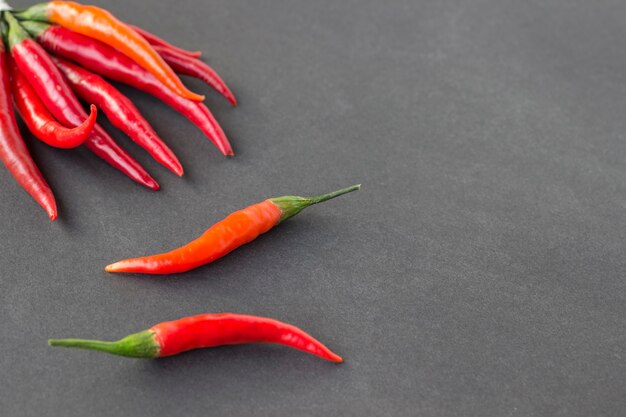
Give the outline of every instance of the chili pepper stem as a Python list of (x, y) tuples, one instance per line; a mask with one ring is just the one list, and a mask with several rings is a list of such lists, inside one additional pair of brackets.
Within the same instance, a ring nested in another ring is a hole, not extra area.
[(353, 186), (344, 188), (330, 193), (310, 198), (311, 204), (316, 204), (321, 203), (348, 193), (355, 191), (360, 190), (362, 184), (358, 184)]
[(8, 26), (7, 39), (9, 50), (15, 45), (30, 37), (28, 32), (24, 29), (11, 13), (7, 11), (3, 11), (2, 16), (7, 24)]
[(20, 23), (25, 30), (26, 30), (35, 38), (39, 37), (43, 32), (51, 26), (44, 22), (34, 21), (28, 20), (26, 21), (20, 21)]
[(137, 358), (154, 358), (158, 356), (159, 351), (159, 347), (154, 337), (154, 332), (147, 330), (141, 332), (135, 333), (117, 341), (105, 341), (81, 339), (51, 339), (47, 342), (50, 346), (59, 347), (76, 348), (99, 351), (121, 356)]
[(46, 3), (41, 3), (32, 6), (26, 9), (20, 10), (15, 12), (16, 17), (21, 20), (25, 20), (46, 21), (47, 19), (47, 15), (46, 11), (47, 5)]
[(327, 194), (311, 197), (287, 196), (269, 199), (270, 201), (276, 205), (282, 212), (279, 223), (294, 216), (304, 209), (312, 205), (327, 201), (348, 193), (355, 191), (360, 190), (362, 184), (358, 184), (353, 186), (341, 189)]

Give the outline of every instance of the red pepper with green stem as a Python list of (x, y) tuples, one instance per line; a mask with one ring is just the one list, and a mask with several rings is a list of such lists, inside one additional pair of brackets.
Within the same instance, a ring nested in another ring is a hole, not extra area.
[(174, 72), (145, 39), (126, 24), (118, 19), (109, 12), (96, 6), (90, 6), (68, 1), (53, 1), (35, 5), (25, 10), (14, 13), (19, 19), (41, 21), (53, 23), (98, 40), (116, 49), (131, 59), (147, 71), (154, 75), (162, 84), (180, 96), (196, 101), (204, 101), (204, 96), (196, 94), (188, 90)]
[[(47, 54), (38, 43), (29, 37), (27, 33), (10, 13), (4, 11), (4, 19), (9, 24), (8, 39), (12, 54), (17, 66), (41, 99), (44, 104), (57, 120), (69, 127), (79, 126), (88, 117), (77, 98), (75, 97), (63, 76)], [(153, 190), (157, 190), (160, 185), (128, 154), (97, 124), (85, 144), (89, 149), (112, 166), (118, 169), (135, 181)]]
[(134, 25), (128, 25), (133, 29), (154, 47), (158, 46), (164, 48), (172, 50), (188, 56), (197, 58), (201, 56), (203, 52), (197, 51), (191, 51), (183, 49), (172, 44), (168, 42), (154, 34), (149, 32), (146, 30)]
[(343, 359), (307, 333), (295, 326), (272, 319), (262, 317), (229, 313), (221, 314), (205, 314), (158, 324), (147, 330), (130, 335), (118, 341), (113, 342), (79, 339), (50, 339), (48, 345), (55, 346), (86, 349), (100, 351), (120, 356), (139, 358), (157, 358), (170, 356), (194, 349), (230, 345), (254, 343), (270, 343), (282, 345), (297, 349), (336, 363), (342, 363)]
[(232, 92), (216, 71), (204, 62), (174, 50), (156, 45), (155, 49), (172, 68), (176, 73), (191, 76), (201, 80), (221, 94), (230, 101), (233, 106), (237, 106), (237, 102)]
[(104, 271), (116, 273), (169, 274), (185, 272), (215, 261), (241, 246), (252, 241), (262, 234), (268, 231), (282, 222), (296, 215), (306, 207), (329, 200), (347, 193), (360, 189), (360, 184), (333, 192), (310, 198), (291, 196), (272, 198), (233, 213), (207, 230), (202, 236), (182, 247), (163, 254), (123, 260), (107, 266)]
[(103, 43), (59, 26), (53, 26), (38, 22), (22, 22), (23, 26), (32, 34), (45, 49), (54, 54), (70, 60), (93, 72), (108, 78), (131, 86), (148, 93), (160, 99), (186, 117), (198, 127), (218, 148), (225, 155), (234, 155), (233, 150), (225, 134), (209, 110), (204, 104), (185, 99), (178, 96), (165, 87), (151, 74), (146, 71), (120, 52)]
[(52, 57), (53, 61), (63, 73), (75, 93), (86, 102), (95, 103), (106, 115), (113, 125), (123, 131), (136, 143), (151, 154), (161, 164), (179, 176), (183, 176), (183, 169), (179, 161), (170, 148), (165, 144), (131, 101), (118, 90), (99, 76), (60, 58)]
[(11, 99), (10, 78), (8, 64), (9, 54), (5, 51), (4, 43), (0, 41), (0, 159), (14, 178), (41, 206), (47, 213), (51, 220), (55, 220), (57, 216), (57, 207), (53, 193), (31, 156), (19, 132)]
[(14, 102), (18, 111), (31, 133), (36, 137), (45, 143), (51, 146), (64, 149), (74, 148), (83, 144), (89, 137), (94, 128), (96, 122), (97, 112), (95, 105), (91, 105), (89, 117), (82, 124), (75, 128), (67, 128), (56, 121), (41, 101), (36, 93), (12, 60), (11, 77), (11, 88)]

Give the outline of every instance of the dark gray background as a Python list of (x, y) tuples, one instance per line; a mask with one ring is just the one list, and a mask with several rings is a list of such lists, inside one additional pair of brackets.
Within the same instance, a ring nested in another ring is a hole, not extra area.
[[(1, 169), (0, 230), (0, 347), (0, 415), (5, 416), (408, 415), (433, 416), (624, 416), (625, 399), (626, 145), (626, 3), (620, 0), (507, 1), (497, 0), (292, 1), (250, 2), (231, 0), (170, 2), (119, 0), (98, 2), (123, 19), (140, 25), (186, 47), (199, 49), (229, 83), (242, 104), (236, 109), (198, 82), (188, 82), (196, 90), (209, 93), (207, 102), (231, 139), (238, 156), (227, 160), (185, 119), (150, 97), (124, 88), (183, 161), (187, 175), (179, 180), (118, 133), (113, 133), (163, 185), (157, 194), (140, 188), (84, 150), (58, 151), (26, 138), (59, 201), (61, 219), (54, 223)], [(258, 345), (210, 349), (156, 361), (131, 360), (92, 352), (47, 348), (47, 337), (118, 338), (166, 320), (199, 313), (226, 311), (266, 315), (299, 325), (347, 359), (340, 367), (286, 348)], [(321, 193), (362, 181), (364, 190), (311, 209), (217, 263), (178, 277), (107, 276), (102, 267), (120, 258), (168, 250), (191, 239), (230, 212), (272, 196)]]

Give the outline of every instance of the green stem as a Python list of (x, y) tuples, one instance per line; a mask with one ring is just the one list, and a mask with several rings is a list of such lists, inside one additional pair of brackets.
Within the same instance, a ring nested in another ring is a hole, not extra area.
[(48, 342), (50, 346), (57, 347), (77, 348), (101, 351), (110, 353), (115, 354), (119, 351), (118, 343), (114, 342), (80, 339), (50, 339)]
[(148, 330), (130, 335), (118, 341), (106, 341), (79, 339), (50, 339), (47, 343), (51, 346), (59, 347), (76, 348), (99, 351), (121, 356), (137, 358), (153, 358), (158, 357), (159, 351), (159, 346), (154, 337), (154, 332)]
[(4, 20), (8, 25), (8, 33), (7, 38), (9, 49), (12, 49), (16, 45), (20, 43), (26, 39), (30, 37), (29, 33), (25, 30), (10, 12), (4, 11), (2, 14)]
[(282, 212), (279, 223), (293, 217), (305, 208), (315, 204), (321, 203), (353, 191), (359, 190), (362, 185), (359, 184), (329, 193), (314, 197), (286, 196), (270, 199)]
[(16, 17), (21, 20), (27, 20), (48, 21), (48, 3), (41, 3), (32, 6), (26, 9), (21, 10), (14, 13)]
[(311, 202), (311, 204), (316, 204), (321, 203), (348, 193), (355, 191), (360, 190), (362, 184), (358, 184), (329, 193), (314, 197), (308, 198)]
[(51, 25), (43, 22), (33, 21), (21, 21), (20, 23), (23, 28), (36, 38), (42, 35)]

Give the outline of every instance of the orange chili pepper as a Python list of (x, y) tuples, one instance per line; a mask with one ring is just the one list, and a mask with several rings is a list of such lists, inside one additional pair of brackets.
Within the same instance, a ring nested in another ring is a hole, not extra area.
[(115, 273), (168, 274), (185, 272), (214, 261), (224, 256), (239, 247), (250, 242), (288, 218), (293, 217), (308, 206), (329, 200), (344, 194), (360, 189), (360, 184), (330, 193), (310, 198), (294, 196), (287, 196), (269, 199), (233, 213), (207, 230), (202, 236), (182, 247), (163, 254), (131, 259), (123, 260), (107, 266), (104, 271)]
[(109, 12), (95, 6), (88, 6), (68, 1), (53, 1), (35, 5), (14, 15), (20, 19), (44, 21), (60, 25), (77, 32), (101, 41), (119, 50), (150, 72), (165, 85), (180, 96), (196, 101), (204, 101), (204, 96), (196, 94), (188, 90), (174, 72), (148, 42), (128, 25), (116, 18)]

